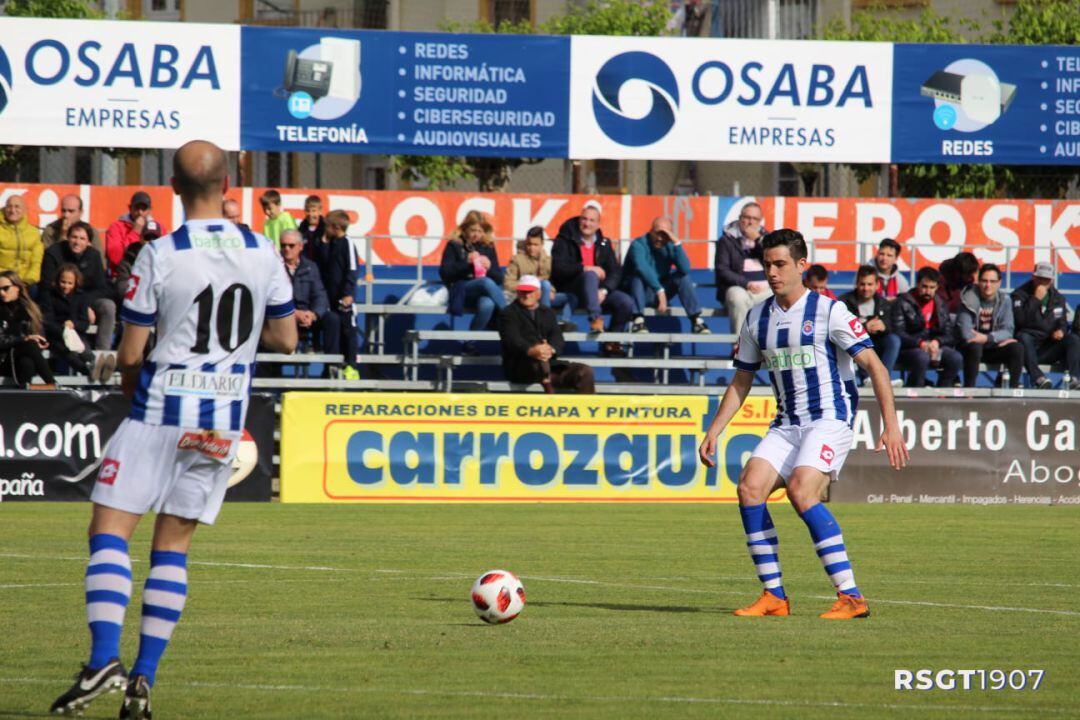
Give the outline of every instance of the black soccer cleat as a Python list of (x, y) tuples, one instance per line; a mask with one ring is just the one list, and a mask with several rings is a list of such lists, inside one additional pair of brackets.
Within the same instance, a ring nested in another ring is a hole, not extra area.
[(103, 667), (95, 669), (85, 665), (75, 678), (75, 682), (70, 689), (54, 701), (50, 709), (51, 714), (71, 715), (80, 714), (95, 698), (104, 693), (110, 693), (122, 689), (127, 681), (127, 671), (119, 660), (114, 658)]
[(145, 675), (135, 674), (128, 679), (124, 700), (119, 713), (120, 720), (151, 720), (150, 686)]

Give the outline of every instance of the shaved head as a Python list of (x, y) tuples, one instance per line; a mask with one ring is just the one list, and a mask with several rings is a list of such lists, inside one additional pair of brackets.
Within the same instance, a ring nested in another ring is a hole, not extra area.
[(214, 144), (207, 141), (195, 140), (185, 144), (176, 151), (173, 161), (173, 188), (185, 201), (210, 199), (216, 196), (219, 204), (220, 197), (224, 192), (228, 175), (228, 164), (225, 152)]

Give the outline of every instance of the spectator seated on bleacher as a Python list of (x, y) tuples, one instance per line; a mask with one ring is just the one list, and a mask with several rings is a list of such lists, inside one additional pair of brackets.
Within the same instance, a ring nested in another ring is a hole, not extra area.
[(804, 278), (804, 286), (812, 292), (816, 292), (835, 301), (838, 299), (834, 292), (828, 288), (828, 282), (829, 274), (827, 269), (823, 265), (815, 264), (809, 267), (806, 272)]
[[(301, 344), (321, 352), (325, 346), (324, 338), (320, 338), (320, 334), (325, 332), (325, 320), (329, 315), (329, 301), (317, 268), (313, 262), (304, 256), (304, 240), (298, 230), (285, 230), (280, 239), (280, 247), (284, 265), (292, 283), (295, 308), (295, 317)], [(340, 332), (339, 327), (331, 327), (335, 334)]]
[(131, 245), (138, 243), (144, 239), (144, 232), (148, 231), (157, 237), (168, 234), (162, 224), (152, 217), (150, 195), (143, 191), (138, 191), (132, 195), (129, 207), (129, 213), (119, 218), (109, 226), (106, 232), (105, 249), (109, 277), (115, 277), (117, 267), (123, 258), (126, 249)]
[(117, 364), (114, 353), (103, 351), (96, 354), (89, 349), (88, 326), (95, 321), (90, 307), (91, 299), (83, 290), (83, 277), (77, 265), (68, 263), (60, 266), (54, 273), (49, 285), (42, 290), (40, 307), (42, 314), (44, 334), (49, 344), (50, 354), (54, 370), (62, 362), (76, 373), (85, 375), (95, 382), (106, 382), (111, 376)]
[(955, 318), (961, 306), (961, 293), (967, 288), (974, 285), (979, 268), (979, 262), (973, 253), (964, 251), (941, 263), (940, 268), (941, 280), (938, 290), (938, 296), (943, 300), (949, 313)]
[(114, 295), (121, 304), (131, 288), (130, 281), (133, 267), (138, 255), (147, 244), (157, 239), (160, 228), (154, 228), (146, 227), (143, 232), (141, 239), (137, 242), (130, 245), (126, 248), (120, 262), (116, 267), (112, 279)]
[(304, 243), (304, 256), (313, 261), (316, 260), (316, 249), (320, 247), (325, 233), (326, 222), (322, 214), (323, 208), (321, 197), (314, 195), (310, 195), (305, 199), (304, 208), (305, 216), (297, 228), (302, 236)]
[(242, 222), (242, 209), (240, 203), (232, 199), (225, 199), (222, 204), (222, 217), (226, 220), (241, 228), (250, 230), (249, 226)]
[(35, 374), (41, 377), (46, 386), (55, 387), (55, 379), (42, 352), (49, 345), (43, 334), (42, 311), (29, 296), (28, 287), (13, 270), (0, 270), (0, 377), (11, 377), (20, 387), (29, 387)]
[[(492, 227), (478, 211), (470, 211), (446, 243), (440, 263), (439, 274), (449, 293), (449, 311), (452, 316), (462, 316), (467, 309), (474, 309), (474, 315), (469, 328), (474, 331), (487, 329), (496, 311), (506, 306), (506, 299), (502, 290), (504, 275), (498, 260), (492, 235)], [(473, 355), (478, 352), (473, 342), (467, 341), (463, 347), (463, 353)]]
[[(604, 331), (602, 312), (611, 312), (610, 331), (623, 331), (635, 312), (635, 301), (627, 294), (619, 289), (622, 270), (618, 255), (600, 228), (601, 208), (596, 201), (588, 201), (578, 216), (567, 220), (561, 226), (552, 248), (552, 280), (557, 291), (566, 293), (574, 297), (579, 307), (587, 308), (590, 332), (597, 333)], [(609, 342), (602, 346), (603, 353), (610, 355), (622, 355), (621, 344)]]
[(260, 197), (260, 203), (266, 218), (264, 223), (263, 234), (268, 238), (279, 248), (280, 236), (285, 230), (296, 229), (297, 224), (295, 218), (289, 213), (283, 210), (281, 194), (276, 189), (268, 189)]
[[(966, 387), (975, 387), (980, 363), (1004, 363), (1009, 374), (1008, 387), (1020, 388), (1024, 357), (1023, 347), (1016, 339), (1012, 303), (1009, 295), (1000, 289), (1001, 281), (1001, 271), (995, 264), (985, 264), (978, 270), (977, 285), (967, 287), (961, 294), (961, 303), (957, 316), (957, 324), (961, 350), (964, 358), (964, 379)], [(1004, 387), (1003, 377), (999, 375), (998, 386)]]
[[(60, 199), (60, 217), (42, 229), (42, 241), (46, 253), (50, 247), (67, 239), (69, 229), (73, 224), (82, 220), (83, 204), (80, 196), (73, 194), (67, 194)], [(87, 225), (90, 229), (89, 234), (91, 246), (95, 243), (96, 239), (93, 228)]]
[(562, 311), (560, 327), (565, 332), (577, 331), (577, 326), (570, 319), (574, 306), (571, 297), (565, 293), (556, 293), (551, 282), (551, 258), (544, 247), (544, 232), (542, 226), (534, 226), (528, 230), (524, 240), (518, 244), (517, 251), (506, 268), (503, 284), (507, 302), (512, 302), (516, 295), (516, 290), (519, 279), (525, 276), (534, 276), (538, 278), (541, 286), (540, 305)]
[(554, 393), (556, 389), (569, 389), (581, 394), (590, 394), (596, 391), (593, 370), (584, 364), (562, 362), (557, 359), (564, 346), (564, 340), (554, 310), (540, 305), (541, 282), (537, 276), (527, 275), (521, 277), (516, 286), (516, 299), (499, 315), (498, 326), (502, 355), (502, 366), (506, 377), (510, 382), (528, 384), (541, 383), (547, 393)]
[(0, 219), (0, 271), (11, 271), (17, 274), (29, 293), (28, 299), (32, 299), (39, 281), (44, 248), (42, 244), (40, 231), (28, 222), (25, 202), (22, 196), (11, 195), (6, 201)]
[(1080, 336), (1069, 332), (1068, 321), (1068, 306), (1064, 297), (1053, 285), (1054, 272), (1053, 267), (1049, 262), (1038, 262), (1035, 266), (1032, 278), (1012, 293), (1016, 338), (1024, 349), (1024, 363), (1033, 386), (1039, 389), (1050, 389), (1052, 384), (1038, 365), (1063, 362), (1070, 376), (1068, 384), (1062, 386), (1068, 389), (1080, 389)]
[(877, 292), (889, 301), (893, 301), (899, 296), (909, 291), (910, 287), (907, 278), (899, 271), (898, 260), (901, 250), (901, 246), (895, 239), (885, 238), (880, 242), (874, 259), (877, 281)]
[(353, 307), (359, 265), (353, 256), (353, 250), (347, 234), (349, 223), (348, 213), (342, 210), (332, 210), (326, 215), (322, 249), (317, 255), (325, 264), (319, 267), (330, 310), (323, 318), (323, 338), (324, 352), (330, 354), (344, 354), (346, 360), (341, 375), (346, 379), (358, 379), (360, 375), (355, 361), (359, 350), (359, 339), (357, 335)]
[(111, 350), (116, 321), (116, 303), (114, 291), (106, 279), (103, 259), (100, 253), (90, 245), (94, 232), (89, 224), (78, 220), (68, 226), (66, 239), (52, 245), (45, 251), (41, 271), (41, 283), (43, 288), (55, 287), (56, 276), (62, 266), (69, 264), (74, 266), (81, 275), (80, 290), (91, 312), (91, 323), (97, 323), (97, 333), (94, 340), (94, 347), (99, 350)]
[(770, 297), (772, 293), (766, 279), (762, 259), (761, 240), (767, 232), (763, 224), (762, 207), (753, 201), (742, 206), (738, 219), (728, 224), (717, 241), (714, 266), (717, 299), (727, 310), (733, 333), (738, 336), (749, 310), (756, 304)]
[(925, 387), (927, 369), (934, 366), (938, 371), (937, 387), (952, 387), (958, 377), (963, 361), (961, 354), (952, 347), (955, 342), (954, 324), (943, 301), (937, 293), (940, 275), (934, 267), (925, 267), (920, 269), (916, 277), (916, 287), (900, 296), (889, 305), (891, 330), (900, 338), (901, 346), (899, 361), (907, 372), (907, 386), (918, 388)]
[(709, 329), (701, 318), (701, 307), (695, 293), (695, 286), (690, 277), (691, 267), (690, 261), (681, 243), (675, 236), (671, 219), (667, 217), (657, 217), (653, 222), (650, 232), (634, 240), (630, 246), (623, 271), (622, 288), (634, 298), (637, 312), (633, 319), (631, 332), (638, 333), (648, 332), (643, 314), (645, 307), (655, 307), (660, 314), (667, 311), (670, 298), (677, 295), (687, 314), (693, 333), (709, 333)]
[[(839, 297), (854, 316), (858, 318), (869, 335), (874, 346), (875, 351), (890, 374), (895, 370), (901, 347), (900, 337), (890, 331), (889, 304), (883, 296), (878, 293), (878, 276), (876, 267), (872, 265), (863, 265), (857, 271), (855, 289)], [(860, 381), (867, 375), (859, 368)]]

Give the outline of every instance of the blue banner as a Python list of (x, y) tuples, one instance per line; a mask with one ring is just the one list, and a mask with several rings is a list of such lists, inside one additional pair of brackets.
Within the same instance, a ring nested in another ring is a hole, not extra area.
[(241, 142), (245, 149), (334, 152), (540, 157), (566, 157), (568, 145), (570, 38), (499, 35), (464, 35), (244, 27), (241, 36), (242, 67)]
[(896, 44), (894, 62), (892, 138), (892, 161), (897, 162), (992, 163), (1001, 164), (1076, 165), (1080, 156), (1080, 55), (1075, 47)]

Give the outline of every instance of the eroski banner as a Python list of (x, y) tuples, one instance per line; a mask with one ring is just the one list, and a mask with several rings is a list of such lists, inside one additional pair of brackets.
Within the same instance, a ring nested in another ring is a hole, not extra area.
[(697, 160), (809, 161), (881, 163), (890, 159), (892, 44), (867, 43), (608, 37), (573, 37), (572, 43), (570, 156), (586, 158), (655, 158)]
[(211, 140), (227, 150), (239, 150), (240, 30), (237, 26), (170, 23), (0, 18), (0, 142), (7, 144), (112, 147), (175, 148), (192, 139)]

